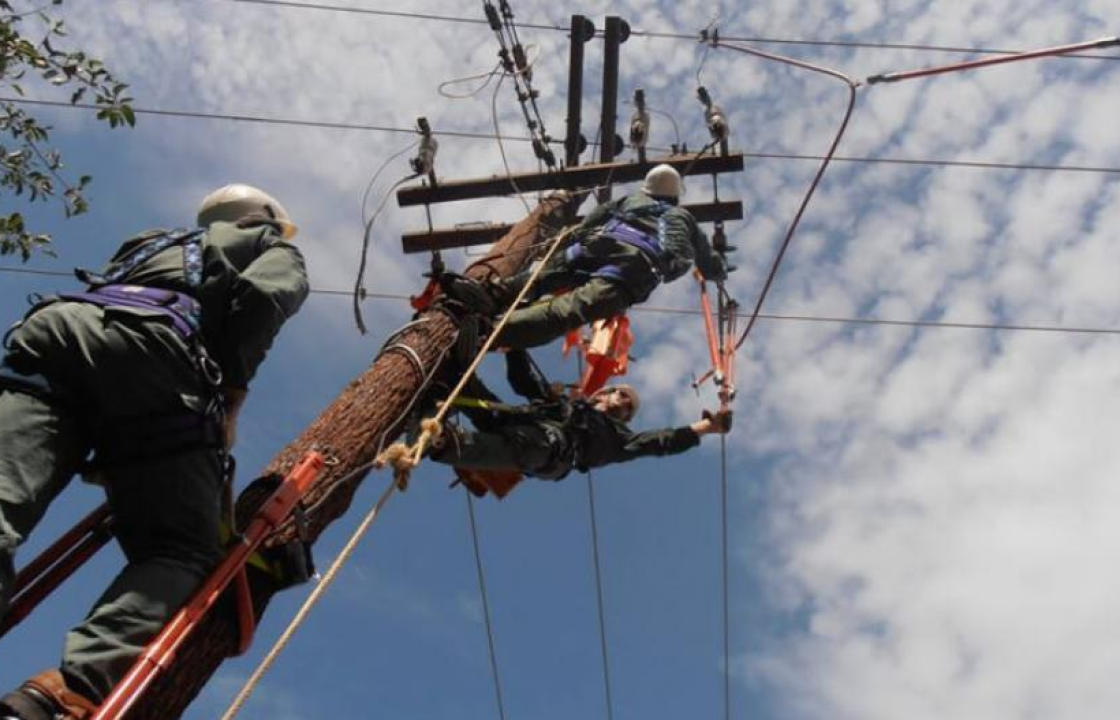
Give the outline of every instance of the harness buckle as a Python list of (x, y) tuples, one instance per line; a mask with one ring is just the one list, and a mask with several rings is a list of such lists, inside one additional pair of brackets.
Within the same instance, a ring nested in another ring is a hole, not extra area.
[(198, 342), (196, 352), (198, 368), (204, 380), (212, 387), (220, 387), (223, 378), (223, 374), (220, 365), (211, 358), (207, 354), (202, 345)]

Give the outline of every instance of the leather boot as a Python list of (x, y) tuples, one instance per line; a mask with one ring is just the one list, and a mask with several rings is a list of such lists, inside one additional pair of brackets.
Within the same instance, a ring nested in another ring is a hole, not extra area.
[(498, 308), (494, 298), (487, 285), (466, 276), (450, 272), (444, 272), (439, 278), (440, 285), (444, 293), (451, 298), (460, 302), (472, 311), (488, 317), (493, 315)]
[(0, 699), (0, 720), (87, 720), (95, 714), (97, 707), (94, 703), (68, 688), (60, 672), (56, 668), (43, 672), (26, 681), (20, 688)]

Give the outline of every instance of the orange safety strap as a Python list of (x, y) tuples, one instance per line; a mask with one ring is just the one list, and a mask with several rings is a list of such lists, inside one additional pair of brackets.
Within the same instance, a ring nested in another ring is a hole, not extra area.
[(611, 377), (625, 375), (628, 368), (629, 352), (634, 340), (628, 317), (624, 314), (604, 320), (598, 320), (593, 323), (591, 337), (584, 350), (586, 366), (578, 388), (578, 394), (582, 397), (589, 396), (604, 386)]

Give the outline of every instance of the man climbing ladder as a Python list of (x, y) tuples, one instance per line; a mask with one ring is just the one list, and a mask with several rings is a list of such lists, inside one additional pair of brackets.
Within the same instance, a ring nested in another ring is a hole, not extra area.
[(0, 700), (0, 718), (28, 720), (87, 717), (127, 671), (139, 653), (220, 559), (219, 526), (225, 455), (235, 438), (236, 419), (249, 383), (283, 323), (297, 311), (309, 292), (302, 255), (289, 241), (297, 232), (284, 208), (266, 192), (245, 185), (229, 185), (209, 194), (201, 203), (196, 231), (150, 231), (124, 243), (101, 274), (79, 271), (88, 291), (62, 295), (38, 304), (6, 337), (0, 375), (0, 616), (12, 591), (14, 551), (77, 472), (104, 484), (115, 521), (114, 529), (128, 562), (83, 621), (67, 635), (60, 669), (43, 672)]

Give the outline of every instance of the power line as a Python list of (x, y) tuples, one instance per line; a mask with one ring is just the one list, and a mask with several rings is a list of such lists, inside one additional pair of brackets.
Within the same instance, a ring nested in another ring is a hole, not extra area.
[(496, 704), (500, 720), (505, 720), (505, 714), (498, 669), (491, 619), (481, 556), (472, 497), (470, 491), (464, 491), (467, 502), (470, 530), (472, 536), (475, 559), (488, 643), (489, 657), (496, 696)]
[(606, 707), (606, 720), (613, 720), (613, 705), (609, 669), (609, 659), (605, 623), (605, 617), (596, 513), (593, 484), (591, 472), (586, 472), (588, 494), (590, 525), (593, 555), (593, 561), (595, 581), (603, 676), (604, 691)]
[[(237, 114), (145, 108), (134, 107), (133, 111), (139, 115), (148, 115), (280, 125), (358, 131), (373, 131), (416, 135), (416, 129), (382, 125), (322, 121)], [(64, 101), (56, 101), (11, 97), (0, 97), (0, 102), (92, 110), (100, 109), (96, 105), (85, 103), (71, 103)], [(433, 131), (434, 135), (475, 139), (493, 140), (495, 136), (491, 134), (457, 131)], [(519, 137), (504, 137), (505, 140), (531, 142), (531, 138)]]
[[(936, 158), (904, 158), (869, 156), (834, 156), (833, 162), (944, 167), (1008, 170), (1069, 172), (1120, 175), (1120, 167), (1077, 165), (1016, 163), (940, 159)], [(383, 125), (320, 121), (252, 115), (133, 107), (135, 114), (169, 117), (329, 129), (351, 131), (368, 131), (415, 135), (416, 129)], [(432, 135), (491, 141), (497, 139), (515, 142), (531, 143), (533, 138), (520, 136), (513, 137), (491, 133), (460, 131), (434, 131)], [(11, 97), (0, 97), (0, 102), (89, 110), (99, 108), (92, 104)], [(810, 154), (749, 151), (742, 153), (745, 157), (766, 160), (820, 161), (824, 156)], [(668, 152), (668, 148), (651, 147), (652, 150)], [(260, 0), (230, 0), (238, 2), (256, 2)], [(555, 140), (552, 144), (562, 144), (563, 140)], [(589, 144), (597, 145), (598, 141)]]
[[(807, 39), (764, 36), (721, 36), (721, 41), (741, 42), (818, 47), (829, 47), (940, 52), (959, 54), (1015, 54), (1021, 51), (1007, 49), (940, 45), (930, 44)], [(285, 0), (229, 0), (233, 2), (270, 6), (412, 19), (467, 24), (487, 24), (487, 20), (466, 17), (349, 7), (319, 3), (304, 3)], [(630, 36), (678, 40), (698, 41), (698, 34), (633, 30)], [(552, 24), (517, 22), (519, 28), (561, 32), (568, 32), (571, 28)], [(1120, 60), (1120, 55), (1075, 54), (1064, 57), (1105, 60)]]
[(724, 675), (723, 680), (724, 712), (725, 720), (730, 720), (731, 716), (730, 706), (730, 677), (731, 673), (730, 662), (729, 600), (728, 525), (728, 487), (726, 441), (726, 434), (720, 433), (721, 483), (721, 518), (722, 602)]
[[(760, 313), (758, 319), (764, 321), (906, 327), (917, 328), (1036, 332), (1066, 334), (1120, 335), (1120, 328), (1113, 328), (1086, 326), (1062, 326), (1056, 325), (907, 320), (816, 315)], [(643, 305), (630, 308), (632, 312), (656, 314), (698, 316), (702, 314), (698, 309)], [(73, 273), (0, 266), (0, 272), (73, 278)], [(411, 297), (405, 294), (372, 292), (367, 292), (363, 295), (369, 299), (399, 301), (408, 301)], [(351, 297), (353, 293), (349, 290), (313, 288), (309, 291), (315, 295)]]

